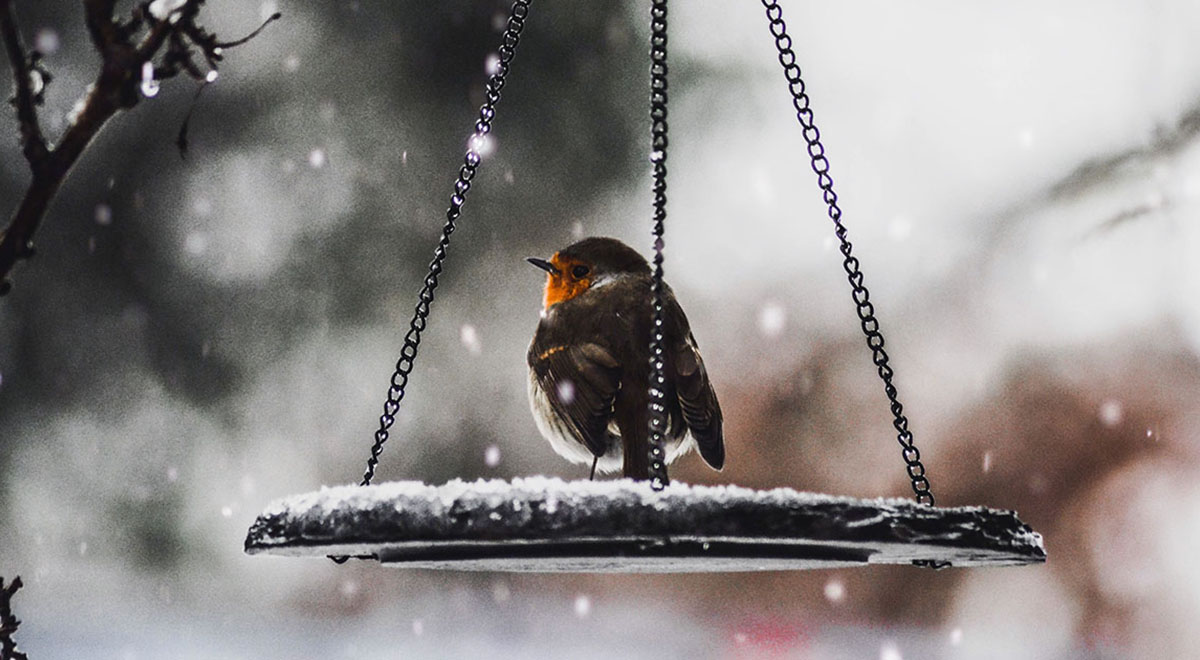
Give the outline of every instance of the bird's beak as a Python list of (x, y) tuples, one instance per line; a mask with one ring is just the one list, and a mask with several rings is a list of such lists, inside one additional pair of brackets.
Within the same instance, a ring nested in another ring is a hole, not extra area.
[(552, 275), (559, 275), (560, 271), (552, 264), (550, 262), (539, 258), (531, 257), (526, 259), (526, 261), (535, 266), (546, 271), (548, 273)]

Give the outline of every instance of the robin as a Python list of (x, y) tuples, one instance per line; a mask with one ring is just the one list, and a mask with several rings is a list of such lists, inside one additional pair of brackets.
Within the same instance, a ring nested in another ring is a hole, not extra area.
[[(652, 272), (646, 260), (635, 250), (614, 238), (586, 238), (554, 254), (550, 260), (529, 257), (528, 262), (547, 272), (543, 312), (528, 353), (530, 403), (538, 427), (557, 453), (573, 463), (592, 463), (591, 476), (622, 469), (625, 478), (649, 479), (648, 420)], [(667, 426), (664, 449), (668, 463), (695, 447), (710, 467), (720, 471), (724, 462), (722, 413), (686, 317), (670, 288), (664, 286), (663, 300)]]

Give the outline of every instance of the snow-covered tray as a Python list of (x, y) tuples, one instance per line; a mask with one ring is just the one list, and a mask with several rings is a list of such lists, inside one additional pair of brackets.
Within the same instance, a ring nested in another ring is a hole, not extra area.
[(1014, 512), (975, 507), (933, 508), (898, 499), (858, 499), (800, 492), (787, 488), (762, 491), (733, 486), (705, 486), (674, 483), (657, 493), (645, 482), (623, 480), (591, 482), (536, 477), (512, 480), (452, 481), (439, 487), (410, 481), (367, 486), (340, 486), (272, 502), (251, 527), (244, 546), (247, 553), (292, 556), (346, 555), (377, 559), (382, 563), (415, 568), (552, 572), (681, 572), (813, 569), (858, 564), (906, 564), (931, 560), (957, 566), (1032, 564), (1046, 561), (1041, 536), (1019, 520)]

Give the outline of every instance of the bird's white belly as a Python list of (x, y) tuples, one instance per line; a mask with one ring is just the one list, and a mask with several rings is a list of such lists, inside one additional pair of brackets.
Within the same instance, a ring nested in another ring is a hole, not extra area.
[[(528, 384), (529, 399), (535, 422), (540, 432), (550, 443), (555, 452), (572, 463), (590, 466), (594, 457), (586, 445), (575, 438), (569, 427), (553, 409), (547, 396), (539, 384), (535, 373), (530, 369)], [(623, 448), (621, 442), (612, 442), (597, 463), (597, 470), (602, 473), (610, 473), (620, 471), (623, 467)], [(695, 442), (689, 432), (675, 439), (668, 439), (666, 446), (667, 460), (668, 464), (695, 447)], [(608, 430), (615, 436), (619, 436), (619, 432), (614, 421), (610, 421)]]

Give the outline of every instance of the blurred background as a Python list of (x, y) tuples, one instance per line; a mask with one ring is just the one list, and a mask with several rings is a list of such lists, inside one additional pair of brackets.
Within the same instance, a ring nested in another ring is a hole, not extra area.
[[(228, 57), (192, 115), (187, 159), (172, 145), (196, 86), (181, 78), (110, 123), (67, 181), (37, 236), (39, 257), (17, 268), (14, 293), (0, 302), (0, 575), (26, 580), (13, 605), (24, 622), (16, 639), (32, 658), (384, 658), (389, 657), (1192, 658), (1200, 638), (1200, 251), (1200, 4), (1181, 1), (968, 3), (784, 3), (849, 226), (939, 504), (1014, 508), (1047, 539), (1045, 567), (928, 571), (896, 566), (781, 574), (634, 576), (452, 574), (244, 556), (244, 531), (271, 499), (358, 479), (508, 11), (495, 0), (271, 2), (208, 1), (201, 23), (224, 38), (242, 37), (278, 8), (285, 17)], [(799, 489), (869, 497), (908, 493), (898, 449), (759, 4), (693, 0), (671, 7), (671, 139), (666, 274), (688, 312), (726, 413), (729, 462), (719, 474), (689, 456), (672, 473), (685, 481)], [(585, 235), (612, 235), (649, 251), (648, 2), (535, 2), (500, 106), (490, 147), (466, 206), (409, 391), (380, 467), (379, 480), (586, 475), (557, 457), (536, 430), (526, 402), (524, 353), (538, 318), (543, 277), (522, 258), (547, 255)], [(21, 29), (54, 73), (42, 119), (53, 137), (98, 69), (78, 1), (17, 1)], [(28, 180), (11, 111), (0, 113), (0, 198), (9, 214)]]

